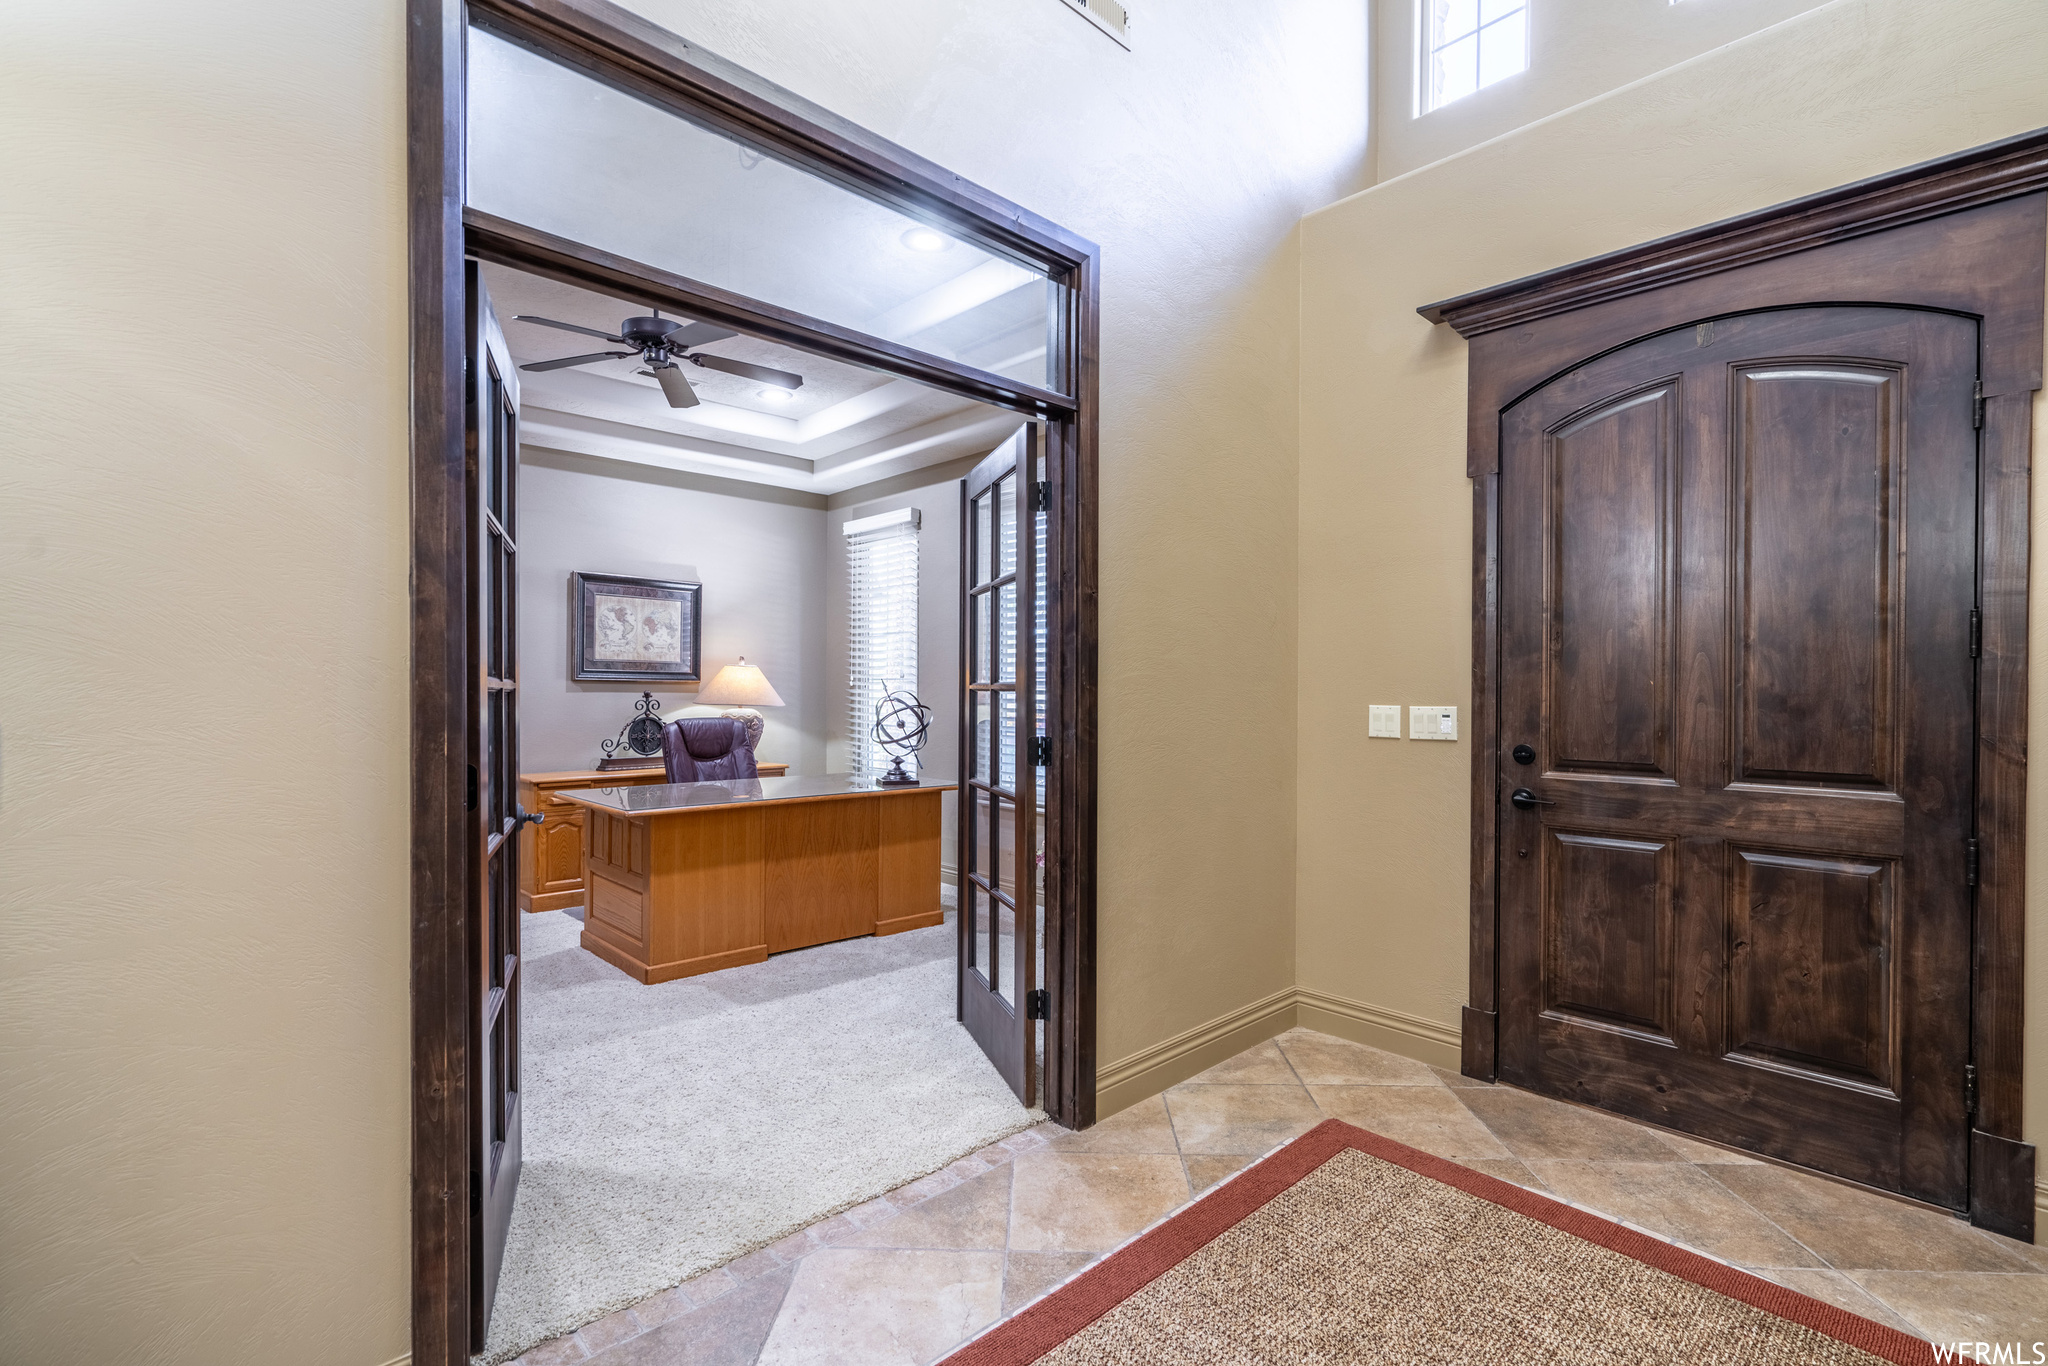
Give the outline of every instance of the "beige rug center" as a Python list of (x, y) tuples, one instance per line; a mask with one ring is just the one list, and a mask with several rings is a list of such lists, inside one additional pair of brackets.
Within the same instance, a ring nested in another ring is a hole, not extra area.
[(1198, 1366), (1247, 1363), (1336, 1364), (1567, 1362), (1587, 1366), (1671, 1366), (1675, 1363), (1874, 1363), (1878, 1357), (1356, 1149), (1346, 1149), (1042, 1358), (1046, 1366)]

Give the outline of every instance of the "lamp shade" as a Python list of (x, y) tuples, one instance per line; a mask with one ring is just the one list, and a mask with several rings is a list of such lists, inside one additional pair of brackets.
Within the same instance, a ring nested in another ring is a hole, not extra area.
[(784, 705), (783, 701), (758, 667), (748, 665), (742, 656), (737, 664), (721, 668), (710, 682), (700, 687), (694, 700), (697, 705), (747, 707)]

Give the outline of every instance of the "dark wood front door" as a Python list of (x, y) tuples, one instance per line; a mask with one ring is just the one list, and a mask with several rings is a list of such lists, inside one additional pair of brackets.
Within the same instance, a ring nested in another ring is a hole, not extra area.
[(467, 263), (467, 526), (472, 568), (468, 609), (470, 661), (474, 672), (469, 721), (471, 829), (474, 853), (469, 914), (473, 1038), (469, 1055), (472, 1137), (471, 1349), (483, 1349), (520, 1173), (520, 921), (516, 866), (520, 825), (529, 817), (518, 805), (517, 588), (516, 542), (518, 385), (516, 372), (475, 262)]
[(1874, 307), (1811, 307), (1706, 320), (1605, 354), (1541, 387), (1502, 413), (1499, 772), (1501, 1079), (1953, 1207), (1965, 1205), (1973, 794), (1977, 323), (1955, 315)]
[(1045, 515), (1035, 496), (1036, 429), (1027, 427), (981, 462), (963, 482), (963, 589), (964, 665), (957, 860), (959, 897), (958, 1016), (1025, 1105), (1037, 1104), (1038, 1020), (1045, 998), (1039, 991), (1042, 910), (1037, 832), (1041, 793), (1042, 681), (1045, 670), (1043, 618), (1037, 606)]

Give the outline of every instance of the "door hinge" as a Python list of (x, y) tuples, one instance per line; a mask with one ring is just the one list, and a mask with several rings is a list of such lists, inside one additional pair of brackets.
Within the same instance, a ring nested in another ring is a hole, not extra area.
[(1969, 615), (1969, 653), (1971, 658), (1977, 658), (1981, 656), (1982, 634), (1982, 614), (1981, 609), (1973, 607)]
[(1967, 1120), (1974, 1121), (1977, 1115), (1978, 1105), (1978, 1070), (1974, 1064), (1967, 1064), (1964, 1069), (1964, 1096)]
[(1973, 390), (1973, 428), (1979, 429), (1983, 427), (1985, 407), (1985, 398), (1981, 378), (1974, 383)]
[(1979, 884), (1980, 847), (1978, 838), (1971, 838), (1966, 843), (1966, 869), (1967, 885), (1974, 888)]
[(1026, 1018), (1032, 1020), (1050, 1020), (1050, 1001), (1049, 990), (1041, 988), (1028, 992), (1026, 996)]
[(1032, 738), (1030, 749), (1031, 764), (1036, 767), (1049, 766), (1052, 753), (1052, 743), (1049, 736), (1036, 736)]
[(1031, 511), (1036, 512), (1045, 512), (1050, 510), (1051, 504), (1051, 487), (1049, 481), (1037, 481), (1033, 487)]
[(467, 769), (467, 783), (465, 803), (465, 810), (475, 811), (479, 803), (479, 771), (476, 765), (469, 765)]

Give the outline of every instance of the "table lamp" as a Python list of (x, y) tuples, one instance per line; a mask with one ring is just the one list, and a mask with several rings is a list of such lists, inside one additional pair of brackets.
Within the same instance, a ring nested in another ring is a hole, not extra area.
[(742, 655), (737, 664), (722, 667), (710, 682), (701, 686), (695, 698), (695, 704), (726, 707), (725, 716), (742, 721), (746, 725), (749, 748), (757, 750), (766, 723), (755, 707), (786, 705), (758, 667), (748, 665)]

